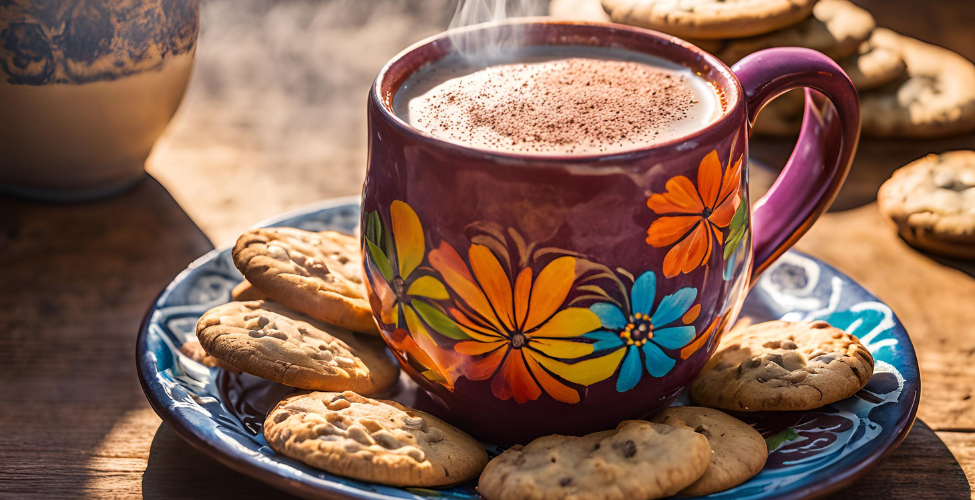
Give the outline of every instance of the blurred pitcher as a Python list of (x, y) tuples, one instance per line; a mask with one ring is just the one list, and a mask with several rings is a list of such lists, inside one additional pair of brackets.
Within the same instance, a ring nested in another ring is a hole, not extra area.
[(179, 105), (188, 82), (199, 31), (199, 0), (4, 0), (0, 2), (0, 191), (50, 201), (71, 201), (98, 198), (123, 191), (144, 177), (144, 162)]

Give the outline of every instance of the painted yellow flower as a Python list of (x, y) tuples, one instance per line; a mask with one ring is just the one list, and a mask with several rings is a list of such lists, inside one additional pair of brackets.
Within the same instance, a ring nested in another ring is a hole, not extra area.
[(492, 393), (501, 400), (514, 399), (519, 403), (535, 400), (544, 392), (560, 402), (575, 403), (580, 400), (579, 392), (567, 385), (564, 380), (583, 385), (588, 385), (608, 378), (620, 361), (607, 358), (570, 363), (563, 360), (574, 360), (593, 353), (593, 344), (580, 340), (581, 336), (599, 327), (599, 318), (587, 308), (563, 307), (576, 278), (576, 258), (567, 256), (557, 258), (545, 266), (536, 277), (530, 267), (521, 268), (513, 282), (492, 251), (484, 245), (472, 244), (468, 253), (469, 267), (453, 247), (445, 242), (429, 253), (429, 261), (458, 298), (448, 312), (460, 328), (471, 339), (455, 343), (454, 351), (469, 357), (462, 365), (463, 375), (472, 380), (491, 380)]

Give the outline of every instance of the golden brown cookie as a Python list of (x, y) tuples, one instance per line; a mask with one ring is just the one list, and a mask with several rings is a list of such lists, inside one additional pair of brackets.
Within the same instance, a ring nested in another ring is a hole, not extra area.
[[(906, 65), (901, 55), (898, 43), (899, 35), (887, 29), (877, 28), (872, 33), (870, 39), (860, 45), (857, 54), (840, 61), (840, 66), (847, 74), (858, 90), (865, 91), (880, 87), (906, 75)], [(801, 88), (788, 92), (770, 102), (761, 112), (753, 128), (754, 134), (777, 137), (794, 137), (798, 135), (801, 128), (804, 110), (804, 93)]]
[[(549, 15), (560, 20), (570, 21), (591, 22), (611, 23), (612, 21), (602, 6), (601, 0), (551, 0), (549, 7)], [(719, 40), (705, 40), (684, 37), (683, 40), (692, 44), (707, 52), (714, 52), (724, 46)]]
[(549, 15), (557, 19), (571, 21), (594, 22), (601, 22), (608, 23), (612, 21), (603, 8), (600, 0), (552, 0), (549, 5)]
[[(601, 0), (551, 0), (549, 7), (549, 15), (560, 20), (570, 21), (591, 22), (611, 23), (612, 21), (602, 6)], [(683, 40), (692, 44), (707, 52), (715, 52), (724, 46), (719, 40), (705, 40), (684, 37)]]
[(235, 301), (242, 301), (261, 300), (268, 299), (267, 295), (262, 292), (255, 287), (248, 281), (244, 280), (234, 287), (231, 292), (231, 298)]
[(291, 396), (281, 401), (269, 414), (264, 425), (264, 436), (270, 447), (278, 453), (331, 473), (365, 481), (403, 487), (436, 487), (461, 483), (476, 477), (487, 463), (488, 457), (483, 447), (468, 435), (435, 417), (392, 401), (375, 400), (348, 391), (341, 393), (319, 392)]
[(358, 332), (378, 335), (362, 279), (362, 265), (358, 239), (334, 231), (312, 232), (291, 228), (261, 228), (248, 231), (239, 238), (232, 252), (235, 265), (249, 282), (274, 300), (290, 308), (319, 320)]
[(710, 463), (702, 477), (679, 493), (683, 496), (703, 496), (729, 489), (743, 483), (760, 472), (764, 466), (768, 455), (767, 445), (760, 433), (746, 423), (718, 410), (700, 407), (684, 406), (668, 408), (654, 415), (651, 421), (662, 424), (689, 428), (706, 437), (712, 452)]
[(912, 245), (936, 253), (958, 258), (975, 259), (975, 151), (964, 150), (928, 155), (897, 170), (881, 187), (878, 194), (878, 205), (881, 212), (895, 222), (902, 237)]
[(197, 324), (197, 337), (207, 353), (244, 372), (289, 386), (314, 390), (352, 390), (367, 394), (379, 393), (391, 387), (398, 379), (399, 368), (387, 353), (385, 346), (379, 339), (360, 337), (347, 330), (317, 321), (269, 301), (233, 302), (215, 307), (204, 314)]
[(726, 40), (723, 47), (713, 52), (717, 57), (727, 64), (731, 65), (748, 55), (761, 50), (778, 47), (803, 47), (819, 51), (832, 58), (838, 60), (854, 55), (862, 43), (868, 39), (876, 24), (872, 14), (846, 0), (821, 0), (813, 9), (813, 16), (795, 25), (768, 34), (746, 38)]
[(930, 138), (947, 136), (975, 131), (975, 65), (960, 55), (949, 50), (914, 39), (898, 35), (898, 46), (906, 64), (907, 78), (861, 94), (862, 131), (864, 135), (882, 138)]
[(737, 332), (731, 332), (722, 339), (716, 352), (691, 384), (691, 396), (699, 405), (736, 411), (794, 411), (815, 409), (853, 395), (865, 385), (872, 375), (874, 361), (869, 351), (855, 337), (822, 321), (802, 322), (771, 321), (758, 324)]
[(712, 451), (706, 438), (690, 429), (641, 421), (624, 421), (614, 431), (603, 431), (581, 437), (553, 435), (537, 439), (525, 446), (516, 445), (490, 461), (479, 479), (478, 492), (488, 500), (623, 499), (654, 499), (672, 495), (692, 484), (706, 472)]
[(877, 88), (903, 77), (906, 73), (906, 65), (899, 47), (899, 35), (892, 31), (884, 28), (876, 28), (868, 40), (860, 45), (858, 52), (849, 58), (840, 61), (840, 66), (849, 77), (859, 91), (865, 91)]
[(748, 37), (772, 32), (799, 22), (810, 15), (816, 0), (602, 0), (603, 6), (614, 22), (649, 28), (683, 38), (714, 39)]

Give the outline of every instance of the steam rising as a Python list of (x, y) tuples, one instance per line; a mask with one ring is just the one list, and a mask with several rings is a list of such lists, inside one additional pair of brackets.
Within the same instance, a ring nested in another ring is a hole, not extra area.
[[(517, 17), (544, 15), (548, 2), (544, 0), (458, 0), (457, 7), (448, 25), (449, 29), (458, 28), (485, 23), (495, 23)], [(506, 30), (505, 34), (480, 32), (477, 36), (452, 35), (451, 39), (457, 52), (467, 57), (477, 55), (487, 57), (497, 57), (520, 45), (518, 30)]]

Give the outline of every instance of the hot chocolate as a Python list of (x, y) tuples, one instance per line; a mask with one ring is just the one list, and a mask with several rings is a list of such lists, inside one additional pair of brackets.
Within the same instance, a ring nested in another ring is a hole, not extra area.
[(400, 118), (416, 128), (445, 140), (477, 148), (528, 154), (594, 154), (620, 152), (680, 138), (700, 129), (721, 115), (721, 102), (712, 86), (687, 68), (659, 58), (624, 50), (574, 46), (524, 47), (502, 58), (450, 55), (420, 70), (399, 88), (394, 99), (394, 111)]

